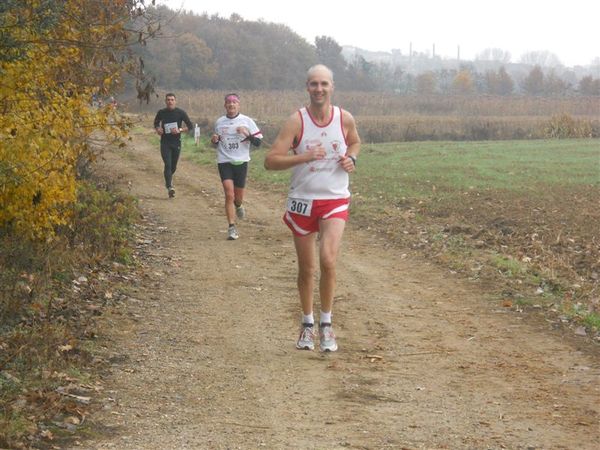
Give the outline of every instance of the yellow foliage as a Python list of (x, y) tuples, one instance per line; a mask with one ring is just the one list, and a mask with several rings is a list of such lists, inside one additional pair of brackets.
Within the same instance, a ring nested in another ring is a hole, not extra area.
[[(110, 107), (100, 109), (91, 107), (90, 100), (94, 92), (108, 93), (123, 68), (115, 60), (113, 53), (118, 38), (123, 39), (122, 28), (128, 17), (127, 2), (71, 0), (56, 2), (25, 1), (9, 1), (8, 10), (2, 16), (3, 30), (11, 30), (2, 39), (9, 38), (16, 42), (14, 54), (0, 57), (0, 230), (9, 230), (26, 238), (43, 239), (51, 238), (57, 225), (67, 225), (76, 194), (77, 176), (77, 163), (83, 159), (92, 160), (94, 155), (88, 142), (92, 134), (100, 132), (110, 138), (122, 136), (127, 126)], [(93, 18), (93, 27), (84, 19)], [(73, 16), (68, 11), (78, 11)]]

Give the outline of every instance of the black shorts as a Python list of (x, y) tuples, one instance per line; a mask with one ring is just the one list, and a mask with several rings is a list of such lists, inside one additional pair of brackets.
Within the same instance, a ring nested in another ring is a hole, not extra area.
[(219, 173), (222, 181), (229, 179), (233, 180), (235, 187), (240, 188), (244, 188), (246, 183), (247, 174), (248, 166), (248, 162), (241, 163), (243, 164), (236, 165), (229, 163), (219, 163), (218, 166)]

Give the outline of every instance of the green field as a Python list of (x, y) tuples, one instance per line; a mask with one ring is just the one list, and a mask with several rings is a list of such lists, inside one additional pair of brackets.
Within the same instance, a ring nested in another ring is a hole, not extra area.
[[(579, 186), (600, 187), (600, 141), (592, 139), (557, 140), (492, 141), (474, 142), (410, 142), (379, 144), (363, 144), (357, 172), (352, 178), (353, 191), (358, 191), (364, 198), (395, 200), (399, 198), (428, 199), (435, 195), (458, 196), (466, 190), (506, 190), (518, 195), (534, 196), (552, 186), (564, 188)], [(252, 179), (262, 183), (286, 183), (290, 172), (267, 172), (262, 165), (266, 149), (260, 149), (252, 152), (253, 162), (250, 167)], [(195, 147), (191, 138), (185, 138), (183, 151), (194, 160), (203, 164), (215, 164), (215, 151), (204, 141), (199, 147)]]
[(429, 196), (432, 184), (442, 191), (449, 192), (475, 188), (480, 189), (492, 188), (523, 192), (530, 191), (533, 186), (560, 184), (564, 186), (585, 184), (598, 185), (600, 178), (600, 143), (596, 140), (538, 140), (534, 141), (440, 142), (425, 142), (367, 145), (363, 146), (358, 184), (365, 190), (366, 186), (373, 186), (376, 190), (386, 191), (392, 186), (393, 195)]

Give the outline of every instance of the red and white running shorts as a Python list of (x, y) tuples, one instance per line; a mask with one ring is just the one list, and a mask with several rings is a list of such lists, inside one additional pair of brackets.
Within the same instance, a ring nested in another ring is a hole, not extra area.
[(283, 215), (283, 220), (296, 236), (305, 236), (311, 233), (319, 231), (319, 226), (320, 220), (324, 220), (332, 218), (340, 218), (347, 222), (349, 215), (349, 210), (350, 198), (327, 200), (311, 200), (288, 198), (286, 213)]

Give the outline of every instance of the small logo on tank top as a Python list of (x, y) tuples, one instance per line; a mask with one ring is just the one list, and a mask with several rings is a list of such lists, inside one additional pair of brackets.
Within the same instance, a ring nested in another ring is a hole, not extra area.
[(331, 143), (333, 150), (335, 153), (339, 153), (341, 145), (341, 142), (336, 140), (334, 141), (331, 142)]

